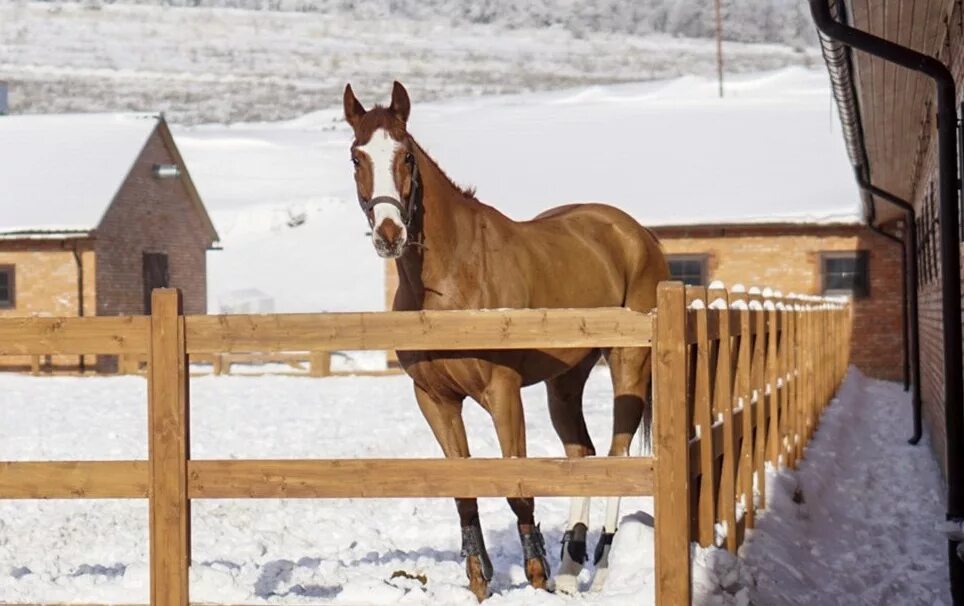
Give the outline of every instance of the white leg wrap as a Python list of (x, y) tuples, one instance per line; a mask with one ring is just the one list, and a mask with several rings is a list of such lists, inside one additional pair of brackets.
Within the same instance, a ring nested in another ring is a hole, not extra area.
[(594, 592), (601, 591), (608, 576), (609, 558), (611, 547), (610, 542), (605, 540), (607, 536), (616, 533), (619, 517), (620, 497), (609, 497), (607, 500), (607, 508), (606, 512), (605, 525), (603, 529), (603, 534), (600, 539), (601, 543), (597, 546), (595, 572), (590, 590)]
[[(584, 568), (584, 562), (573, 558), (564, 540), (562, 551), (560, 568), (554, 578), (554, 585), (555, 591), (568, 594), (575, 594), (578, 590), (578, 576)], [(578, 524), (582, 525), (582, 532), (583, 550), (585, 550), (585, 529), (588, 528), (590, 497), (573, 497), (571, 501), (569, 518), (567, 530), (572, 532)]]

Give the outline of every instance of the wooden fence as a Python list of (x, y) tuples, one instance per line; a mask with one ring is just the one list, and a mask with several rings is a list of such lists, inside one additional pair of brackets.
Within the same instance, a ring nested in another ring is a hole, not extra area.
[[(267, 375), (305, 377), (350, 376), (381, 376), (402, 374), (402, 370), (398, 366), (379, 369), (339, 369), (332, 366), (332, 358), (343, 352), (316, 351), (292, 352), (277, 352), (225, 353), (196, 354), (189, 356), (192, 377), (212, 374), (218, 376), (235, 374), (254, 377)], [(85, 367), (81, 367), (77, 361), (81, 356), (71, 356), (69, 361), (50, 355), (33, 354), (29, 356), (0, 356), (0, 371), (13, 372), (28, 372), (33, 375), (126, 374), (147, 375), (149, 357), (145, 354), (125, 354), (117, 357), (116, 364), (106, 367), (99, 365), (94, 356), (85, 356)], [(244, 372), (234, 372), (240, 368), (244, 368)]]
[[(184, 606), (189, 603), (190, 500), (202, 498), (301, 498), (655, 495), (657, 599), (660, 604), (690, 603), (690, 540), (711, 545), (715, 528), (727, 528), (725, 547), (735, 551), (756, 512), (755, 491), (763, 498), (763, 467), (766, 460), (794, 465), (816, 425), (818, 415), (845, 374), (850, 311), (842, 304), (821, 300), (771, 300), (682, 287), (675, 283), (660, 284), (657, 316), (622, 309), (413, 312), (215, 316), (183, 316), (177, 290), (155, 290), (150, 317), (36, 318), (0, 319), (0, 355), (68, 354), (147, 355), (149, 456), (147, 461), (0, 462), (0, 498), (149, 498), (151, 605)], [(188, 359), (190, 355), (294, 350), (435, 349), (450, 350), (652, 346), (655, 354), (655, 433), (653, 457), (566, 459), (198, 460), (190, 459)], [(691, 303), (709, 298), (711, 306)], [(723, 310), (716, 299), (730, 303)]]

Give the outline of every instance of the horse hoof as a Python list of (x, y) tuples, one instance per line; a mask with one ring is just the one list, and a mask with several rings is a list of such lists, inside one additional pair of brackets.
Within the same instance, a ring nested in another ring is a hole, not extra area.
[(525, 570), (526, 576), (530, 583), (534, 588), (548, 590), (549, 588), (549, 569), (547, 563), (543, 557), (528, 559), (525, 564)]
[(469, 581), (469, 589), (477, 598), (481, 602), (489, 596), (489, 580), (486, 576), (486, 572), (484, 564), (482, 560), (479, 556), (468, 556), (466, 560), (466, 571)]
[(575, 595), (578, 591), (578, 576), (571, 574), (567, 574), (563, 572), (559, 572), (554, 578), (550, 586), (553, 591), (568, 595)]

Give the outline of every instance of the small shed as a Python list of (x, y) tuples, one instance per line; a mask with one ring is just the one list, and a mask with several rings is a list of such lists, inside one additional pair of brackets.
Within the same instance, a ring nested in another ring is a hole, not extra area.
[(164, 119), (160, 114), (64, 114), (0, 116), (0, 316), (53, 316), (132, 315), (150, 313), (150, 291), (157, 287), (173, 286), (182, 289), (186, 313), (206, 313), (206, 253), (219, 239)]

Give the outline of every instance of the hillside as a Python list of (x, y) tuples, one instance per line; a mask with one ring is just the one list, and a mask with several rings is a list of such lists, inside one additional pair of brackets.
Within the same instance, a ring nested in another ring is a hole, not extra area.
[[(577, 4), (562, 0), (525, 3), (491, 0), (487, 2), (336, 0), (177, 0), (163, 3), (126, 4), (89, 0), (82, 2), (0, 2), (0, 80), (9, 81), (12, 112), (114, 111), (164, 111), (172, 122), (183, 124), (244, 122), (289, 119), (336, 103), (347, 80), (372, 91), (398, 78), (419, 91), (421, 101), (487, 94), (517, 93), (671, 78), (687, 74), (713, 76), (716, 64), (714, 41), (681, 36), (707, 34), (708, 12), (651, 0), (634, 4), (626, 0)], [(728, 35), (748, 42), (726, 42), (724, 51), (728, 73), (768, 70), (791, 65), (818, 66), (819, 52), (805, 44), (811, 29), (796, 10), (758, 7), (785, 4), (790, 0), (752, 0), (727, 13)], [(252, 5), (309, 11), (253, 10), (224, 7)], [(175, 7), (169, 3), (202, 4), (195, 7)]]
[[(479, 198), (515, 219), (527, 219), (552, 206), (574, 201), (604, 201), (622, 208), (647, 225), (761, 221), (856, 221), (859, 201), (832, 106), (826, 70), (789, 69), (732, 78), (727, 98), (718, 99), (713, 79), (688, 77), (665, 81), (425, 103), (420, 88), (409, 86), (413, 101), (409, 130), (457, 183), (476, 186)], [(276, 312), (383, 310), (384, 261), (377, 257), (366, 233), (369, 228), (357, 204), (348, 151), (352, 135), (338, 108), (315, 112), (289, 122), (202, 126), (174, 129), (176, 139), (221, 236), (224, 250), (209, 253), (209, 310), (221, 311), (238, 290), (257, 290), (272, 298)], [(390, 87), (358, 87), (356, 91), (363, 103), (386, 102)]]

